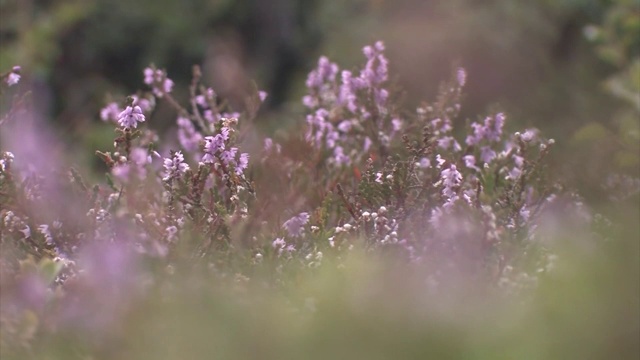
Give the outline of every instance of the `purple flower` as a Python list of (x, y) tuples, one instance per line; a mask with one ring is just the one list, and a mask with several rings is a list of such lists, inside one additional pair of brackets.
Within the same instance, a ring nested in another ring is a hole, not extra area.
[(115, 166), (111, 169), (111, 171), (112, 175), (121, 181), (125, 182), (128, 181), (131, 170), (131, 168), (129, 164), (119, 164)]
[(315, 97), (309, 95), (305, 95), (303, 98), (303, 105), (307, 107), (308, 108), (312, 109), (318, 106), (319, 104), (318, 99)]
[(353, 113), (357, 112), (356, 96), (355, 92), (356, 88), (353, 77), (351, 72), (346, 70), (341, 73), (342, 83), (339, 90), (338, 103), (345, 106)]
[(202, 136), (195, 128), (192, 122), (188, 118), (182, 117), (178, 117), (177, 121), (178, 127), (178, 139), (183, 149), (188, 152), (194, 152), (198, 149)]
[(431, 166), (431, 163), (429, 158), (423, 157), (416, 165), (423, 169), (432, 167)]
[(130, 158), (133, 163), (139, 166), (142, 166), (148, 163), (151, 163), (151, 158), (146, 149), (138, 147), (135, 147), (131, 152)]
[(304, 229), (303, 227), (308, 223), (309, 219), (309, 213), (303, 212), (295, 216), (288, 220), (282, 225), (287, 231), (289, 235), (293, 237), (297, 237), (301, 235)]
[(336, 146), (334, 149), (334, 160), (337, 165), (349, 165), (351, 161), (351, 160), (348, 156), (344, 154), (344, 149), (340, 146)]
[(444, 187), (442, 191), (442, 194), (449, 199), (452, 199), (456, 194), (456, 189), (460, 184), (462, 180), (462, 176), (457, 169), (455, 165), (451, 165), (449, 168), (442, 170), (441, 175), (441, 179), (443, 183)]
[(467, 155), (463, 157), (463, 159), (465, 162), (465, 166), (468, 168), (473, 169), (477, 171), (481, 171), (480, 170), (476, 165), (476, 161), (475, 156), (471, 155)]
[(534, 141), (537, 139), (538, 131), (537, 129), (531, 128), (532, 129), (527, 129), (521, 136), (522, 140), (526, 142), (529, 142)]
[(522, 173), (522, 170), (516, 166), (512, 169), (510, 171), (508, 175), (509, 179), (510, 179), (514, 180), (519, 178)]
[(204, 95), (197, 95), (195, 99), (196, 103), (197, 104), (201, 106), (203, 108), (208, 108), (208, 104), (206, 99)]
[(344, 120), (338, 124), (338, 125), (337, 129), (344, 133), (348, 133), (352, 127), (352, 121), (350, 120)]
[(144, 83), (151, 86), (154, 93), (157, 97), (162, 97), (166, 93), (170, 93), (174, 84), (172, 80), (167, 77), (166, 73), (162, 70), (149, 67), (143, 71), (144, 75)]
[(465, 85), (467, 76), (466, 72), (464, 68), (458, 68), (457, 71), (457, 81), (459, 86), (462, 87)]
[(378, 85), (386, 81), (388, 77), (388, 61), (383, 54), (385, 49), (384, 45), (381, 41), (377, 41), (374, 47), (366, 46), (362, 49), (364, 54), (368, 60), (365, 69), (361, 70), (360, 79), (370, 86)]
[(471, 124), (473, 131), (473, 135), (469, 135), (466, 140), (467, 145), (476, 145), (484, 139), (490, 141), (495, 142), (499, 141), (502, 135), (504, 125), (505, 121), (505, 117), (503, 113), (499, 113), (492, 117), (485, 117), (484, 124), (480, 124), (475, 122)]
[(100, 116), (103, 121), (117, 121), (119, 117), (119, 115), (122, 111), (116, 102), (111, 102), (101, 110), (100, 115)]
[(143, 112), (147, 112), (151, 110), (152, 106), (152, 104), (150, 100), (146, 98), (140, 98), (136, 95), (132, 95), (133, 101), (133, 105), (137, 105), (140, 106), (140, 107)]
[[(273, 139), (269, 138), (265, 138), (264, 141), (264, 150), (265, 152), (269, 152), (273, 150), (271, 149), (274, 149), (274, 144)], [(281, 151), (281, 145), (276, 143), (275, 145), (275, 149), (276, 153), (280, 153)]]
[(522, 168), (524, 164), (524, 157), (517, 155), (513, 155), (513, 159), (515, 164), (517, 167)]
[(397, 131), (401, 130), (403, 123), (403, 122), (401, 119), (395, 118), (393, 120), (392, 118), (392, 123), (393, 131)]
[(145, 122), (145, 117), (140, 107), (138, 106), (127, 106), (127, 108), (118, 115), (118, 121), (119, 125), (125, 129), (130, 129), (131, 127), (136, 128), (138, 122)]
[[(218, 134), (214, 136), (209, 136), (205, 137), (205, 144), (204, 151), (205, 153), (202, 159), (203, 162), (207, 163), (211, 163), (215, 162), (215, 155), (225, 149), (225, 138), (223, 134)], [(228, 134), (227, 137), (228, 140)]]
[(154, 82), (154, 71), (152, 68), (148, 67), (149, 68), (145, 68), (143, 72), (144, 76), (144, 83), (148, 85), (152, 85)]
[(368, 136), (364, 138), (363, 145), (363, 150), (365, 153), (368, 152), (371, 147), (373, 143), (371, 139)]
[(284, 239), (282, 238), (276, 238), (272, 243), (272, 247), (276, 249), (281, 249), (285, 247), (286, 245), (286, 243)]
[(236, 174), (240, 176), (243, 172), (248, 166), (249, 158), (249, 154), (247, 153), (242, 153), (240, 156), (238, 163), (236, 167)]
[(228, 150), (224, 151), (223, 151), (220, 157), (226, 166), (227, 165), (233, 164), (235, 161), (235, 157), (238, 149), (235, 147), (233, 147)]
[(524, 165), (524, 159), (522, 156), (516, 155), (514, 154), (512, 157), (514, 161), (515, 166), (510, 171), (508, 175), (509, 178), (514, 180), (519, 178), (521, 176), (523, 167)]
[(319, 58), (317, 68), (309, 73), (306, 83), (307, 88), (312, 89), (318, 89), (326, 82), (330, 82), (335, 81), (335, 78), (338, 71), (338, 67), (335, 63), (331, 63), (327, 57), (323, 56)]
[(200, 95), (196, 96), (196, 103), (205, 109), (209, 107), (209, 101), (214, 101), (216, 96), (216, 95), (215, 91), (211, 88), (207, 88), (205, 94)]
[(329, 115), (328, 111), (324, 108), (320, 108), (313, 114), (308, 114), (306, 120), (307, 120), (308, 128), (306, 135), (306, 140), (311, 143), (317, 148), (321, 147), (322, 141), (322, 137), (331, 132), (335, 132), (331, 123), (326, 119)]
[(455, 141), (453, 137), (451, 136), (446, 136), (439, 139), (438, 140), (438, 147), (439, 147), (446, 150), (447, 149), (451, 146), (452, 141)]
[(172, 90), (174, 83), (171, 79), (167, 78), (166, 78), (163, 83), (163, 89), (164, 93), (170, 93)]
[(165, 174), (162, 180), (167, 181), (172, 178), (178, 177), (182, 174), (189, 170), (189, 166), (184, 160), (183, 154), (179, 151), (178, 151), (174, 153), (173, 152), (173, 156), (169, 158), (165, 158), (164, 161), (163, 166), (165, 170)]
[(387, 90), (385, 89), (374, 89), (374, 97), (376, 104), (377, 105), (382, 108), (385, 107), (389, 94)]
[(481, 160), (485, 163), (489, 163), (494, 159), (497, 157), (496, 153), (491, 147), (487, 146), (483, 146), (480, 150), (481, 150)]
[(473, 130), (473, 135), (468, 135), (465, 142), (469, 145), (472, 146), (472, 145), (476, 145), (481, 142), (485, 135), (485, 131), (484, 127), (480, 124), (479, 124), (475, 122), (471, 124), (471, 126)]

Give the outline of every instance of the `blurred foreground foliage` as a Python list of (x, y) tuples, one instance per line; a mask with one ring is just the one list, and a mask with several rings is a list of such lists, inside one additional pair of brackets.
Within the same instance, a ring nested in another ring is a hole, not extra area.
[[(540, 277), (537, 290), (522, 297), (514, 298), (466, 284), (436, 294), (429, 291), (419, 271), (412, 274), (383, 258), (371, 259), (371, 255), (360, 249), (349, 254), (340, 267), (327, 263), (315, 271), (289, 273), (291, 282), (274, 290), (262, 276), (269, 273), (258, 268), (251, 279), (243, 276), (215, 277), (205, 269), (195, 272), (186, 264), (180, 264), (132, 308), (116, 332), (96, 337), (89, 332), (73, 334), (63, 332), (38, 339), (28, 353), (2, 355), (4, 359), (178, 359), (318, 359), (337, 358), (360, 359), (611, 359), (635, 359), (640, 353), (640, 321), (638, 237), (636, 219), (628, 218), (621, 225), (623, 229), (606, 243), (591, 247), (576, 246), (576, 239), (559, 239), (558, 267), (552, 272)], [(32, 338), (37, 327), (36, 318), (26, 313), (20, 323), (24, 337)]]

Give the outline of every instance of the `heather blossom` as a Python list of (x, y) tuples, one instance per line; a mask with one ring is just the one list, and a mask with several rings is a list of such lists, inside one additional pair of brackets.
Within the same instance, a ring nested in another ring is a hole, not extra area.
[(165, 171), (162, 181), (167, 181), (173, 178), (178, 177), (182, 174), (189, 170), (189, 166), (184, 160), (184, 155), (179, 151), (175, 151), (170, 158), (165, 158), (163, 164)]
[[(400, 118), (392, 116), (387, 105), (391, 93), (381, 86), (388, 80), (388, 61), (384, 55), (385, 45), (380, 41), (371, 46), (365, 46), (362, 50), (366, 59), (366, 65), (357, 73), (344, 69), (337, 80), (338, 66), (332, 63), (324, 56), (319, 59), (317, 68), (311, 71), (307, 79), (308, 95), (303, 98), (303, 103), (313, 111), (306, 118), (308, 124), (306, 138), (316, 149), (332, 150), (333, 155), (327, 162), (338, 167), (351, 164), (366, 156), (372, 144), (377, 143), (382, 153), (390, 144), (393, 137), (402, 127), (403, 123)], [(373, 124), (373, 138), (371, 138), (368, 122)]]
[(476, 165), (476, 161), (475, 156), (471, 155), (465, 155), (463, 158), (466, 167), (472, 169), (473, 169), (476, 171), (480, 171), (480, 170)]
[(465, 69), (463, 68), (458, 68), (456, 73), (457, 81), (459, 86), (462, 87), (466, 84), (466, 79), (467, 75)]
[(361, 72), (360, 78), (369, 86), (372, 86), (380, 84), (384, 82), (388, 79), (388, 61), (384, 55), (385, 46), (382, 41), (377, 41), (374, 46), (366, 46), (363, 48), (363, 52), (368, 61), (365, 67)]
[(286, 243), (284, 239), (282, 238), (276, 238), (272, 243), (272, 247), (277, 248), (275, 249), (284, 248), (286, 245)]
[(442, 170), (441, 175), (441, 179), (443, 183), (444, 187), (441, 193), (449, 200), (453, 200), (456, 195), (457, 189), (460, 185), (462, 180), (462, 175), (457, 169), (455, 165), (450, 165), (450, 167)]
[(122, 163), (124, 164), (118, 164), (114, 166), (111, 170), (112, 175), (116, 178), (124, 182), (128, 182), (131, 171), (131, 165), (127, 163)]
[(172, 80), (168, 78), (166, 73), (162, 70), (151, 67), (147, 67), (144, 71), (144, 83), (151, 86), (154, 94), (158, 97), (162, 97), (163, 95), (171, 92), (174, 84)]
[(321, 103), (334, 101), (335, 97), (334, 91), (336, 76), (339, 70), (337, 65), (335, 63), (331, 63), (327, 57), (323, 56), (318, 60), (318, 64), (317, 68), (309, 73), (307, 78), (306, 85), (309, 90), (310, 94), (303, 97), (303, 104), (308, 108), (313, 109), (321, 105)]
[(211, 102), (215, 101), (216, 95), (215, 91), (211, 88), (207, 88), (204, 94), (198, 95), (195, 98), (196, 103), (200, 106), (205, 109), (209, 108), (209, 102)]
[(241, 175), (248, 166), (249, 158), (249, 154), (247, 153), (242, 153), (240, 156), (238, 163), (236, 167), (236, 173), (237, 175)]
[(233, 164), (238, 150), (236, 147), (232, 147), (227, 150), (223, 151), (220, 156), (221, 161), (222, 160), (225, 165), (228, 165)]
[(225, 138), (223, 134), (218, 134), (214, 136), (209, 136), (205, 137), (204, 155), (203, 156), (202, 161), (206, 163), (214, 163), (217, 155), (225, 149)]
[(483, 124), (475, 122), (471, 124), (473, 130), (473, 134), (467, 136), (466, 141), (467, 145), (478, 145), (483, 139), (491, 142), (495, 142), (499, 141), (502, 135), (505, 120), (505, 116), (503, 113), (499, 113), (492, 117), (490, 116), (486, 117)]
[(112, 102), (108, 104), (100, 111), (100, 116), (103, 121), (118, 121), (119, 115), (122, 111), (119, 106), (116, 102)]
[(125, 129), (136, 128), (138, 123), (145, 121), (145, 117), (140, 107), (141, 106), (127, 106), (124, 111), (121, 112), (118, 116), (118, 121), (119, 125)]
[(286, 221), (282, 226), (285, 228), (290, 236), (295, 237), (302, 235), (304, 229), (304, 225), (308, 224), (309, 219), (309, 215), (307, 212), (303, 212)]
[(151, 110), (153, 106), (152, 102), (148, 99), (143, 97), (143, 98), (140, 97), (136, 95), (130, 95), (133, 100), (132, 105), (136, 105), (140, 106), (140, 107), (143, 112), (147, 112)]
[(495, 151), (489, 146), (482, 146), (480, 149), (481, 154), (480, 157), (483, 162), (488, 164), (492, 162), (496, 157), (497, 155)]
[(194, 125), (190, 119), (180, 116), (177, 119), (178, 129), (177, 134), (180, 144), (185, 151), (189, 153), (193, 153), (198, 149), (203, 138), (201, 134), (196, 129)]
[(264, 144), (263, 148), (265, 152), (271, 152), (272, 150), (276, 153), (281, 153), (282, 148), (280, 144), (274, 143), (273, 139), (269, 138), (265, 138), (264, 140)]

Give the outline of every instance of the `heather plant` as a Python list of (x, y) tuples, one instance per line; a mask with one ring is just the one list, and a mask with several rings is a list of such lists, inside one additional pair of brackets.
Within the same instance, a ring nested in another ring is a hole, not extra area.
[[(408, 309), (417, 309), (426, 296), (445, 299), (465, 293), (469, 284), (483, 293), (495, 288), (498, 298), (521, 300), (536, 289), (537, 280), (553, 271), (558, 259), (554, 242), (558, 218), (586, 243), (598, 244), (592, 213), (576, 194), (561, 187), (549, 176), (545, 161), (555, 142), (531, 128), (510, 134), (506, 114), (497, 110), (472, 119), (459, 119), (467, 72), (455, 67), (450, 80), (443, 83), (435, 101), (421, 103), (414, 112), (403, 108), (389, 75), (383, 42), (364, 47), (365, 65), (360, 70), (340, 70), (337, 64), (322, 56), (306, 80), (308, 93), (302, 100), (307, 112), (303, 130), (275, 139), (258, 135), (251, 125), (267, 94), (257, 90), (247, 98), (244, 109), (234, 109), (203, 82), (200, 68), (194, 67), (186, 106), (171, 95), (175, 85), (165, 70), (152, 65), (141, 73), (146, 88), (124, 99), (110, 99), (98, 117), (114, 126), (113, 149), (96, 149), (107, 170), (103, 180), (92, 185), (83, 169), (75, 169), (49, 153), (37, 162), (25, 156), (24, 144), (8, 141), (0, 159), (0, 232), (2, 297), (0, 347), (7, 356), (34, 356), (51, 352), (104, 358), (181, 357), (165, 343), (147, 352), (127, 336), (147, 339), (169, 336), (179, 349), (202, 337), (197, 331), (215, 331), (214, 342), (231, 355), (235, 350), (220, 327), (197, 324), (197, 309), (228, 307), (231, 324), (251, 333), (251, 323), (239, 313), (253, 313), (262, 330), (271, 321), (291, 320), (282, 336), (273, 333), (272, 355), (278, 352), (289, 337), (303, 344), (310, 339), (296, 338), (296, 327), (324, 328), (314, 314), (329, 304), (344, 306), (324, 296), (326, 278), (342, 278), (357, 289), (350, 295), (358, 299), (367, 293), (366, 284), (377, 276), (354, 283), (349, 269), (385, 269), (380, 282), (402, 277), (412, 286), (402, 289)], [(18, 103), (3, 116), (3, 145), (9, 132), (25, 134), (25, 139), (39, 139), (38, 126), (28, 127), (23, 123), (30, 106)], [(165, 139), (151, 128), (159, 102), (166, 102), (175, 114), (175, 141)], [(172, 326), (151, 320), (156, 310), (163, 322), (185, 314), (193, 340), (174, 333)], [(7, 86), (18, 82), (16, 67), (5, 77)], [(378, 311), (380, 304), (369, 299), (361, 303)], [(383, 292), (386, 287), (372, 286), (370, 291)], [(400, 318), (410, 317), (411, 311), (398, 313)], [(49, 211), (64, 202), (64, 210)]]

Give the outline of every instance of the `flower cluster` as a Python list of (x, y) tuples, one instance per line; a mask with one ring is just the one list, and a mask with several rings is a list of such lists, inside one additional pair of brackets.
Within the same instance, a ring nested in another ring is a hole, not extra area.
[(189, 170), (189, 166), (184, 160), (184, 155), (179, 151), (175, 151), (171, 157), (165, 158), (163, 164), (165, 172), (162, 180), (167, 181), (180, 176)]
[(220, 165), (228, 169), (232, 169), (237, 176), (242, 176), (248, 165), (249, 153), (244, 153), (238, 154), (238, 148), (229, 145), (232, 140), (232, 135), (235, 131), (234, 126), (238, 122), (237, 118), (222, 119), (219, 133), (214, 136), (209, 136), (205, 137), (204, 154), (201, 162)]
[(166, 72), (163, 70), (155, 68), (156, 67), (152, 65), (144, 70), (144, 83), (151, 86), (154, 95), (158, 97), (162, 97), (166, 94), (171, 93), (174, 83), (171, 79), (168, 78)]
[(306, 140), (316, 148), (329, 150), (332, 155), (328, 160), (329, 163), (338, 167), (351, 165), (360, 161), (367, 155), (374, 145), (378, 148), (381, 157), (386, 157), (386, 149), (390, 144), (391, 139), (402, 129), (402, 120), (393, 114), (393, 110), (388, 103), (390, 93), (384, 86), (388, 79), (388, 61), (384, 54), (385, 47), (381, 41), (372, 46), (363, 47), (363, 52), (367, 60), (364, 67), (356, 77), (352, 71), (346, 70), (340, 71), (337, 65), (324, 56), (320, 58), (316, 69), (309, 73), (306, 84), (309, 93), (303, 97), (303, 104), (312, 112), (306, 117), (307, 127)]

